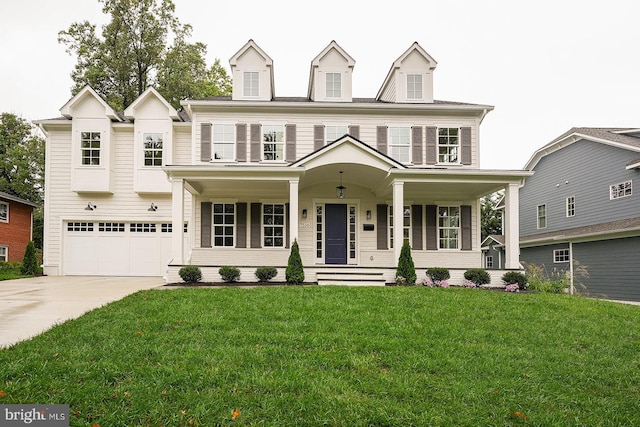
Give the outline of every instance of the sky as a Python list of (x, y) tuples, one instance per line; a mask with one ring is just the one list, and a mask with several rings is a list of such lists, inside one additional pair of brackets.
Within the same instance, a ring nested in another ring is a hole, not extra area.
[[(174, 0), (177, 19), (193, 26), (192, 40), (208, 45), (207, 61), (210, 66), (217, 57), (229, 71), (228, 61), (249, 39), (253, 39), (274, 61), (275, 96), (306, 96), (311, 60), (334, 39), (356, 62), (353, 74), (353, 97), (375, 97), (392, 63), (416, 40), (438, 63), (434, 76), (434, 99), (484, 104), (496, 107), (485, 118), (480, 128), (481, 164), (482, 169), (522, 169), (535, 151), (572, 127), (640, 127), (640, 26), (638, 22), (640, 3), (636, 0), (540, 0), (534, 1), (492, 0), (396, 0), (392, 2), (371, 2), (340, 0), (305, 1), (275, 0), (210, 1), (200, 0)], [(0, 112), (14, 113), (28, 120), (58, 117), (60, 108), (70, 99), (71, 72), (76, 62), (57, 41), (57, 34), (75, 22), (86, 20), (101, 27), (108, 19), (97, 0), (0, 0)]]

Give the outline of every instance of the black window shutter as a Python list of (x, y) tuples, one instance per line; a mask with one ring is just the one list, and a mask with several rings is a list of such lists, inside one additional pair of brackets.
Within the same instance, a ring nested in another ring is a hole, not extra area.
[(422, 127), (412, 127), (412, 163), (418, 165), (423, 163), (423, 158)]
[(211, 159), (211, 141), (212, 123), (201, 123), (201, 161), (205, 162), (209, 162)]
[(350, 127), (349, 125), (348, 131), (350, 135), (357, 139), (360, 139), (360, 126), (358, 125), (351, 125)]
[(258, 248), (262, 247), (261, 236), (261, 231), (262, 203), (251, 203), (251, 248)]
[(461, 161), (463, 165), (469, 165), (472, 163), (471, 142), (471, 127), (461, 127)]
[(285, 242), (286, 248), (290, 248), (290, 235), (289, 231), (290, 227), (290, 204), (286, 202), (285, 207), (286, 222), (285, 235)]
[(286, 156), (285, 160), (291, 163), (295, 162), (296, 158), (296, 124), (286, 124), (285, 127), (285, 143), (286, 149), (285, 156)]
[(211, 245), (212, 217), (212, 202), (201, 202), (201, 247), (205, 248), (209, 248), (213, 245)]
[(387, 153), (387, 126), (377, 126), (377, 150), (382, 153), (386, 155)]
[(472, 250), (472, 216), (471, 212), (472, 210), (470, 205), (461, 205), (461, 250)]
[(417, 250), (423, 250), (422, 213), (422, 205), (411, 205), (412, 213), (411, 211), (412, 221), (412, 249)]
[(247, 203), (236, 203), (236, 248), (246, 248), (247, 241), (246, 240), (247, 218)]
[(239, 162), (246, 162), (247, 156), (247, 124), (236, 124), (236, 160)]
[(261, 124), (250, 124), (250, 162), (259, 162), (261, 159), (261, 137), (262, 139), (261, 130)]
[(324, 126), (322, 125), (314, 125), (314, 151), (318, 150), (324, 146)]
[(426, 127), (426, 164), (431, 165), (435, 165), (437, 162), (437, 127)]
[(384, 250), (388, 249), (388, 212), (388, 204), (377, 204), (377, 250)]
[(437, 220), (437, 205), (426, 205), (426, 238), (427, 250), (438, 250)]

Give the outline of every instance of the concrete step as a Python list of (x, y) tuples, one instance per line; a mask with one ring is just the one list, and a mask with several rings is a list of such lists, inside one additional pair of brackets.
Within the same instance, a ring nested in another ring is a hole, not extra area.
[(357, 286), (385, 286), (385, 280), (382, 272), (369, 270), (355, 269), (335, 269), (319, 272), (317, 274), (317, 279), (318, 285), (334, 285)]

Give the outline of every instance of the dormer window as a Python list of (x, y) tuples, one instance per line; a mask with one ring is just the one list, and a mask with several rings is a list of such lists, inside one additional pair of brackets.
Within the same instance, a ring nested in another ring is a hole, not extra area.
[(423, 100), (422, 79), (422, 74), (407, 74), (407, 100)]
[(81, 132), (81, 153), (82, 165), (100, 166), (100, 152), (101, 132)]
[(341, 73), (326, 73), (326, 98), (341, 98), (342, 94)]
[(144, 166), (155, 166), (157, 167), (162, 166), (163, 140), (163, 134), (159, 133), (145, 133), (143, 137), (144, 141)]
[(259, 97), (259, 72), (244, 72), (244, 86), (243, 95), (246, 97)]

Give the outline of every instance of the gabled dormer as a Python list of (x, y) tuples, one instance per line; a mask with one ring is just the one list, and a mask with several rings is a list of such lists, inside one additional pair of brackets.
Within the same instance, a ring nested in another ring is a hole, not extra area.
[(271, 101), (274, 97), (274, 84), (273, 61), (251, 38), (236, 54), (231, 57), (230, 64), (233, 81), (232, 100)]
[(352, 74), (355, 63), (354, 59), (343, 50), (335, 41), (331, 41), (329, 45), (312, 60), (310, 73), (308, 93), (308, 98), (314, 101), (341, 102), (352, 102)]
[(414, 42), (409, 49), (402, 54), (393, 64), (378, 93), (376, 99), (380, 101), (396, 103), (433, 103), (433, 76), (437, 63), (417, 42)]
[(179, 119), (177, 111), (152, 87), (148, 87), (124, 112), (125, 117), (134, 122), (133, 152), (134, 165), (133, 178), (134, 176), (133, 189), (139, 193), (170, 193), (171, 188), (162, 167), (173, 164), (173, 121)]
[(114, 148), (111, 121), (119, 122), (124, 121), (91, 87), (87, 85), (65, 104), (60, 110), (63, 116), (71, 120), (72, 134), (71, 157), (71, 190), (78, 192), (84, 192), (109, 193), (113, 192), (114, 176)]

